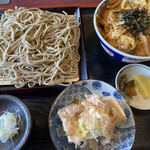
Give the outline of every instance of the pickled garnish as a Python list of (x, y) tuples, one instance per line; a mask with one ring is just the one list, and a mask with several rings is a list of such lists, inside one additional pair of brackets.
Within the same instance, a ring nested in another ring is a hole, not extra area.
[(127, 75), (126, 74), (120, 77), (119, 86), (120, 90), (124, 90), (126, 85), (126, 77)]
[(130, 79), (135, 80), (135, 85), (139, 90), (143, 96), (145, 98), (146, 98), (150, 97), (150, 79), (143, 75), (136, 75), (134, 76)]
[(134, 82), (136, 81), (132, 80), (130, 81), (126, 84), (124, 92), (126, 92), (124, 93), (130, 96), (134, 96), (138, 94), (137, 93), (135, 89), (135, 83)]

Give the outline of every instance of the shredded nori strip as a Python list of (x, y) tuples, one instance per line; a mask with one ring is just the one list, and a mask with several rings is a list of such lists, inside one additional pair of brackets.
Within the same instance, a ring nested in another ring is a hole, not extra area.
[(117, 12), (112, 12), (115, 13), (119, 14), (118, 17), (118, 21), (121, 21), (122, 23), (118, 25), (118, 28), (122, 27), (122, 26), (134, 36), (135, 40), (137, 39), (140, 40), (138, 35), (141, 31), (142, 32), (144, 36), (145, 35), (149, 34), (148, 31), (148, 30), (150, 26), (150, 15), (149, 17), (147, 11), (144, 7), (140, 9), (140, 4), (135, 8), (134, 9), (128, 1), (128, 3), (131, 9), (121, 9), (121, 10)]

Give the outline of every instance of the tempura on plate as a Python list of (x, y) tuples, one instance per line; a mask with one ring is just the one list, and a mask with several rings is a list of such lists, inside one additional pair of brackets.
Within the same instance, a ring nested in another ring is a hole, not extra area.
[(115, 127), (116, 123), (124, 121), (127, 119), (125, 114), (123, 110), (117, 101), (112, 97), (102, 97), (99, 95), (95, 94), (89, 95), (85, 94), (85, 98), (77, 101), (76, 100), (72, 103), (69, 105), (61, 109), (59, 109), (58, 114), (62, 122), (63, 128), (66, 133), (68, 140), (69, 143), (74, 143), (76, 147), (82, 145), (80, 144), (88, 141), (86, 140), (90, 140), (94, 139), (98, 142), (99, 141), (99, 137), (101, 137), (101, 143), (105, 145), (105, 144), (109, 143), (113, 134)]

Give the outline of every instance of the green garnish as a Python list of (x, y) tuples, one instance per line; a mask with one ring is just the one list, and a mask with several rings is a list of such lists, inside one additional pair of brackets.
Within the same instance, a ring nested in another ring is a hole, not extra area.
[(126, 10), (121, 9), (121, 10), (117, 12), (113, 12), (119, 14), (118, 19), (119, 23), (120, 21), (121, 23), (122, 24), (118, 25), (119, 28), (122, 27), (126, 28), (135, 38), (135, 39), (139, 39), (138, 33), (139, 34), (141, 32), (145, 35), (149, 34), (148, 31), (148, 30), (150, 26), (150, 16), (148, 16), (147, 11), (144, 7), (140, 9), (140, 7), (139, 9), (140, 4), (135, 8), (134, 9), (128, 1), (128, 3), (131, 9), (124, 9)]

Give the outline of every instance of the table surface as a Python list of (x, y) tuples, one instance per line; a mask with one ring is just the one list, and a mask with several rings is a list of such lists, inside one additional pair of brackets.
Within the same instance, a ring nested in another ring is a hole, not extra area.
[[(6, 6), (5, 4), (1, 5), (0, 5), (0, 9), (10, 8), (14, 8), (15, 6), (20, 7), (41, 7), (39, 8), (44, 7), (61, 7), (68, 6), (66, 7), (71, 6), (79, 6), (83, 8), (86, 7), (86, 8), (89, 7), (95, 7), (99, 4), (101, 0), (10, 0), (10, 1)], [(4, 0), (1, 0), (0, 0), (0, 4), (4, 1)], [(5, 0), (6, 1), (7, 1), (9, 0)]]
[[(4, 92), (6, 94), (10, 94), (16, 96), (22, 100), (26, 104), (30, 111), (32, 116), (33, 124), (31, 134), (28, 140), (23, 149), (24, 150), (56, 150), (50, 138), (48, 126), (48, 118), (50, 109), (54, 101), (59, 94), (63, 90), (58, 88), (59, 89), (44, 88), (33, 92), (10, 93)], [(72, 0), (73, 4), (77, 2), (80, 3), (81, 9), (85, 43), (85, 47), (87, 60), (87, 66), (90, 79), (95, 79), (105, 81), (115, 87), (115, 77), (120, 68), (128, 64), (119, 61), (111, 57), (105, 52), (101, 46), (97, 36), (94, 30), (93, 23), (93, 15), (95, 8), (90, 8), (92, 5), (87, 8), (83, 8), (81, 4), (86, 4), (88, 1), (82, 0), (82, 2), (78, 1), (74, 1)], [(138, 110), (131, 107), (134, 115), (135, 120), (136, 128), (135, 140), (132, 149), (137, 150), (141, 149), (143, 150), (150, 149), (150, 110)], [(18, 4), (18, 6), (21, 6), (21, 0), (12, 1), (10, 4), (4, 5), (0, 5), (0, 8), (14, 7), (14, 5)], [(31, 0), (29, 4), (30, 5), (26, 5), (30, 0), (26, 0), (24, 7), (25, 6), (36, 6), (40, 6), (40, 0), (35, 1), (33, 0), (31, 5)], [(51, 3), (53, 7), (54, 1), (50, 1), (42, 0), (43, 6), (47, 6)], [(96, 6), (98, 2), (97, 0), (88, 0), (89, 4), (94, 4)], [(67, 0), (63, 1), (60, 1), (59, 5), (66, 4)], [(150, 66), (150, 62), (145, 62), (141, 64), (144, 64)], [(57, 1), (59, 0), (54, 0)]]

